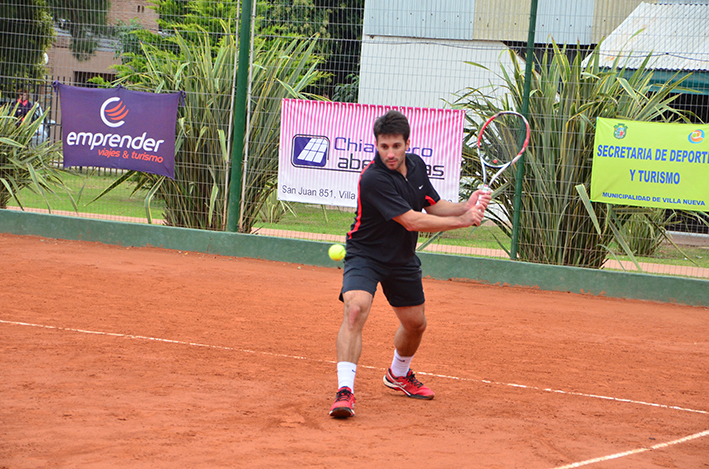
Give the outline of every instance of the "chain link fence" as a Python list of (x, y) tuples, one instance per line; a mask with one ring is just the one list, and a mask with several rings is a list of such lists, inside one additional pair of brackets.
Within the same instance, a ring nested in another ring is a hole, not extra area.
[[(378, 105), (465, 109), (468, 116), (461, 165), (461, 199), (480, 183), (480, 169), (474, 143), (478, 122), (500, 108), (522, 111), (532, 123), (532, 140), (522, 170), (507, 172), (497, 189), (488, 222), (478, 229), (422, 236), (422, 250), (509, 258), (510, 254), (530, 262), (645, 271), (707, 277), (707, 211), (687, 211), (592, 204), (599, 226), (595, 226), (577, 186), (589, 189), (595, 117), (700, 123), (709, 122), (709, 2), (614, 0), (567, 1), (563, 0), (423, 0), (416, 2), (373, 0), (254, 0), (249, 16), (242, 18), (243, 5), (237, 1), (181, 0), (78, 1), (68, 10), (60, 0), (8, 0), (0, 8), (0, 92), (4, 106), (15, 107), (20, 89), (28, 92), (38, 118), (46, 112), (32, 144), (56, 143), (53, 166), (61, 168), (61, 111), (51, 85), (55, 81), (82, 87), (107, 87), (119, 84), (131, 89), (156, 92), (185, 91), (185, 104), (179, 110), (175, 180), (144, 174), (98, 168), (71, 168), (62, 173), (65, 187), (39, 197), (28, 188), (21, 193), (24, 208), (56, 213), (224, 231), (229, 217), (238, 216), (240, 231), (340, 242), (353, 218), (353, 209), (282, 202), (278, 197), (278, 159), (281, 101), (285, 98), (315, 99)], [(240, 64), (240, 27), (250, 27), (246, 110), (234, 108)], [(247, 115), (243, 154), (235, 155), (235, 115)], [(240, 184), (238, 212), (230, 214), (229, 199), (234, 184)], [(233, 180), (232, 161), (243, 162), (238, 181)], [(20, 205), (10, 198), (9, 207)]]

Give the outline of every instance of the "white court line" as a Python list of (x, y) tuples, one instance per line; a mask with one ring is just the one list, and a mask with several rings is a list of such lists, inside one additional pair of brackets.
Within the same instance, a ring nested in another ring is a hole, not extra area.
[(637, 449), (611, 455), (596, 458), (570, 464), (569, 465), (559, 466), (553, 469), (569, 469), (576, 468), (587, 465), (606, 461), (654, 450), (668, 447), (679, 444), (699, 438), (709, 436), (709, 430), (708, 430), (682, 438), (668, 442), (659, 444), (644, 448)]
[[(135, 335), (68, 328), (12, 321), (0, 320), (4, 324), (26, 326), (89, 334), (151, 341), (208, 348), (221, 350), (255, 354), (335, 364), (336, 361), (312, 359), (305, 357), (256, 351), (229, 347), (166, 339)], [(417, 374), (432, 376), (447, 379), (476, 382), (499, 386), (507, 386), (538, 391), (615, 401), (620, 402), (704, 414), (709, 414), (709, 412), (705, 411), (645, 402), (584, 393), (572, 392), (508, 383), (495, 382), (489, 380), (464, 378), (420, 372)], [(647, 447), (614, 454), (556, 467), (553, 469), (571, 469), (663, 448), (680, 444), (709, 435), (708, 430), (675, 440)], [(380, 369), (372, 366), (360, 366), (369, 369)]]
[[(336, 361), (328, 360), (313, 359), (306, 357), (243, 349), (238, 349), (231, 347), (213, 345), (143, 336), (127, 334), (85, 330), (12, 321), (0, 320), (0, 323), (81, 333), (152, 341), (231, 351), (277, 357), (312, 361), (316, 362), (336, 364)], [(417, 374), (447, 379), (481, 383), (498, 386), (505, 386), (544, 392), (612, 401), (694, 413), (709, 415), (709, 411), (686, 408), (613, 397), (547, 388), (510, 383), (504, 383), (481, 379), (466, 378), (422, 372), (417, 372)], [(374, 366), (359, 365), (359, 368), (378, 370), (382, 369)]]
[(505, 386), (532, 390), (544, 392), (592, 398), (647, 406), (668, 409), (677, 410), (694, 413), (709, 415), (709, 411), (699, 410), (661, 404), (633, 400), (600, 395), (590, 394), (546, 388), (510, 383), (504, 383), (481, 379), (473, 379), (461, 378), (450, 376), (440, 375), (422, 372), (417, 372), (417, 374), (457, 380), (474, 381), (497, 386)]

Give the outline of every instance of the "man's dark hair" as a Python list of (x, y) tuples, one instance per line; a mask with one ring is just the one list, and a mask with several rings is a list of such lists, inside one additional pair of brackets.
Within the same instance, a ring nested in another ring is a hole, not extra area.
[(384, 115), (376, 119), (373, 128), (374, 134), (377, 139), (381, 135), (402, 135), (405, 141), (409, 140), (410, 132), (410, 126), (407, 118), (400, 112), (394, 110), (390, 110)]

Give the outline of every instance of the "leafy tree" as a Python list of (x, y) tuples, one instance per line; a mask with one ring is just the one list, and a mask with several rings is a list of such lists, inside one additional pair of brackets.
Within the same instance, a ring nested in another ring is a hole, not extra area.
[(44, 54), (51, 46), (54, 35), (52, 20), (44, 0), (11, 0), (0, 3), (0, 85), (3, 89), (12, 90), (23, 85), (24, 81), (43, 77), (45, 73), (44, 62)]
[(139, 23), (133, 19), (128, 23), (119, 23), (116, 27), (116, 37), (119, 43), (119, 53), (124, 63), (128, 60), (129, 53), (131, 57), (141, 53), (141, 43), (140, 34), (146, 29)]
[(112, 30), (107, 25), (107, 18), (110, 0), (47, 0), (55, 24), (63, 29), (68, 30), (72, 37), (70, 48), (74, 56), (79, 60), (89, 60), (98, 47), (98, 37), (112, 35)]
[(327, 24), (327, 39), (323, 41), (328, 45), (323, 54), (325, 61), (321, 69), (332, 74), (329, 87), (335, 91), (320, 91), (321, 94), (327, 94), (337, 101), (357, 102), (360, 66), (361, 44), (363, 26), (364, 0), (316, 0), (316, 4), (321, 8), (326, 8), (328, 13)]
[(97, 48), (98, 36), (112, 34), (112, 29), (106, 26), (109, 0), (8, 0), (0, 3), (0, 86), (7, 91), (22, 86), (26, 86), (26, 82), (43, 78), (46, 73), (44, 55), (53, 44), (55, 36), (54, 24), (69, 31), (72, 37), (70, 47), (74, 55), (80, 60), (85, 60), (91, 57)]
[(320, 69), (328, 74), (327, 78), (309, 91), (332, 97), (340, 100), (345, 99), (356, 102), (357, 79), (359, 70), (364, 4), (364, 0), (302, 0), (298, 1), (286, 0), (262, 0), (257, 5), (256, 35), (267, 40), (271, 37), (310, 37), (317, 34), (319, 38), (316, 53), (324, 61)]
[[(236, 34), (240, 15), (241, 2), (237, 0), (225, 0), (218, 2), (211, 0), (157, 0), (154, 5), (158, 15), (158, 27), (165, 35), (165, 43), (175, 44), (175, 32), (179, 32), (182, 38), (189, 42), (197, 42), (204, 39), (204, 31), (208, 33), (207, 37), (215, 55), (217, 51), (219, 42), (227, 35)], [(151, 41), (156, 46), (159, 42)]]
[(147, 66), (142, 46), (149, 46), (155, 50), (160, 50), (179, 55), (182, 41), (198, 43), (206, 39), (214, 57), (219, 53), (221, 41), (228, 35), (236, 35), (241, 4), (238, 0), (225, 0), (218, 2), (211, 0), (154, 0), (152, 8), (158, 13), (158, 26), (160, 33), (151, 32), (134, 22), (128, 25), (119, 25), (117, 34), (120, 44), (119, 55), (124, 65), (128, 65), (135, 71), (144, 70)]
[[(359, 73), (359, 62), (364, 0), (297, 0), (256, 0), (256, 7), (254, 48), (259, 48), (262, 41), (268, 44), (279, 38), (301, 38), (318, 37), (312, 59), (321, 62), (320, 70), (327, 73), (317, 86), (309, 88), (310, 92), (331, 96), (337, 93), (339, 99), (356, 100), (356, 79)], [(119, 32), (121, 43), (120, 55), (125, 63), (131, 62), (131, 66), (140, 68), (146, 64), (140, 58), (140, 43), (150, 44), (161, 49), (176, 52), (175, 31), (188, 41), (198, 41), (203, 30), (208, 32), (214, 56), (225, 34), (234, 34), (238, 31), (241, 3), (237, 0), (227, 0), (219, 2), (208, 0), (156, 0), (153, 7), (159, 15), (158, 23), (161, 34), (156, 34), (143, 29), (137, 25), (123, 26)], [(226, 25), (226, 31), (222, 26), (223, 21)]]
[(257, 2), (257, 8), (256, 13), (257, 21), (255, 29), (257, 36), (272, 37), (312, 37), (317, 35), (322, 39), (329, 39), (328, 23), (330, 11), (326, 6), (316, 4), (315, 0), (302, 0), (298, 1), (286, 0), (262, 0)]

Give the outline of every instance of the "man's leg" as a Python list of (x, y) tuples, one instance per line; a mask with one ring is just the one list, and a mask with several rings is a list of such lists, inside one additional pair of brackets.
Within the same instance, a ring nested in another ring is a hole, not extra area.
[(400, 325), (396, 333), (394, 341), (395, 347), (401, 357), (410, 357), (414, 355), (420, 345), (422, 338), (427, 326), (427, 322), (425, 316), (425, 304), (407, 307), (395, 307), (393, 308), (400, 322)]
[(394, 307), (395, 312), (400, 321), (400, 325), (395, 335), (395, 356), (392, 364), (384, 378), (384, 384), (393, 389), (402, 391), (409, 397), (420, 399), (433, 399), (434, 393), (415, 378), (414, 373), (408, 368), (413, 356), (418, 349), (427, 326), (427, 322), (424, 314), (425, 308), (423, 304), (417, 306), (405, 307)]
[(337, 418), (346, 418), (354, 415), (354, 384), (357, 363), (360, 357), (362, 349), (362, 331), (372, 305), (373, 297), (369, 292), (358, 290), (352, 290), (343, 293), (344, 311), (343, 320), (337, 338), (337, 352), (338, 392), (335, 402), (330, 410), (330, 415)]
[(372, 305), (373, 297), (370, 293), (360, 290), (354, 290), (343, 293), (344, 309), (344, 314), (343, 321), (338, 334), (337, 341), (337, 362), (345, 361), (357, 364), (360, 357), (362, 349), (362, 331), (369, 314)]

